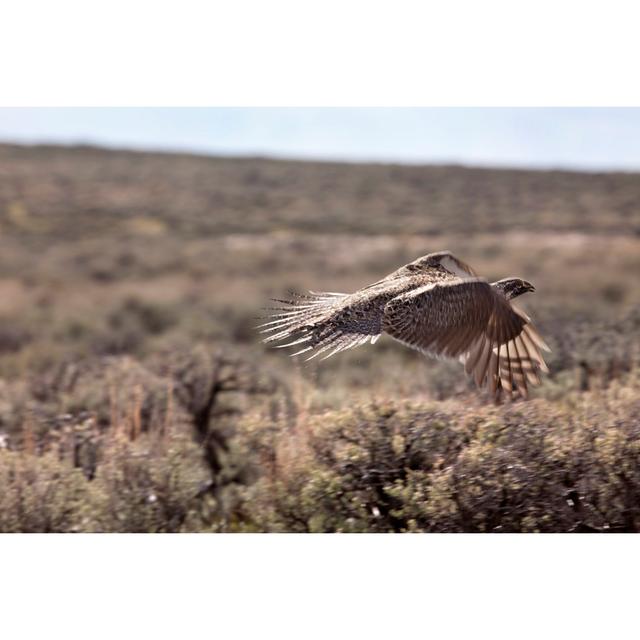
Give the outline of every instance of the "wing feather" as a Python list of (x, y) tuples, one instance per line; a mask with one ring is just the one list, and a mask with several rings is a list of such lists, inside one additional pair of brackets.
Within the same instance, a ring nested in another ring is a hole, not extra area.
[(448, 357), (456, 357), (469, 349), (472, 343), (480, 337), (485, 329), (490, 318), (493, 304), (491, 288), (485, 280), (476, 278), (464, 280), (454, 280), (425, 285), (407, 293), (402, 294), (389, 301), (384, 309), (383, 328), (389, 335), (412, 347), (425, 352), (433, 352)]
[(396, 339), (420, 351), (438, 356), (462, 359), (467, 375), (472, 376), (478, 386), (488, 385), (494, 395), (498, 396), (502, 391), (525, 398), (528, 394), (527, 383), (534, 385), (539, 383), (538, 371), (546, 371), (546, 366), (539, 350), (547, 346), (532, 326), (528, 317), (492, 288), (486, 280), (477, 277), (449, 280), (424, 286), (398, 296), (389, 301), (384, 309), (383, 330)]

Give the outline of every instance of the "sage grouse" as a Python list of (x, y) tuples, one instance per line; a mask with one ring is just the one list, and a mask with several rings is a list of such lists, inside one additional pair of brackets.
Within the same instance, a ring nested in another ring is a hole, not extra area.
[(287, 306), (271, 310), (278, 312), (257, 328), (270, 335), (263, 340), (268, 343), (294, 338), (278, 347), (301, 346), (293, 355), (311, 352), (309, 360), (324, 353), (323, 360), (341, 351), (369, 342), (375, 343), (383, 332), (395, 339), (430, 356), (459, 359), (479, 387), (488, 386), (497, 399), (503, 390), (512, 396), (527, 398), (529, 385), (540, 384), (539, 371), (548, 372), (540, 350), (550, 350), (532, 325), (526, 314), (511, 303), (514, 298), (535, 289), (530, 283), (518, 278), (508, 278), (492, 283), (478, 276), (473, 269), (446, 250), (421, 257), (395, 271), (384, 278), (351, 294), (312, 291), (291, 301), (275, 300)]

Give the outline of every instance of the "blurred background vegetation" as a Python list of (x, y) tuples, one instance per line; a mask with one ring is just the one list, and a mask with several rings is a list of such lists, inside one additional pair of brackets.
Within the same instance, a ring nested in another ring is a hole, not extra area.
[[(476, 169), (462, 167), (319, 163), (133, 152), (77, 147), (0, 145), (0, 483), (0, 531), (636, 531), (640, 529), (640, 182), (639, 174)], [(538, 292), (523, 302), (552, 349), (549, 375), (530, 401), (495, 406), (466, 379), (460, 365), (429, 360), (386, 338), (321, 363), (303, 364), (264, 347), (254, 328), (270, 297), (282, 297), (289, 290), (353, 291), (421, 255), (447, 248), (491, 279), (517, 275), (533, 282)]]

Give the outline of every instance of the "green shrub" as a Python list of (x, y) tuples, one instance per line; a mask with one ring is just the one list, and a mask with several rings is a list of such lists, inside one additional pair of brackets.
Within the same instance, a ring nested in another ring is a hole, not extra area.
[[(255, 484), (244, 491), (243, 514), (254, 529), (273, 531), (423, 531), (448, 532), (601, 531), (636, 531), (640, 529), (640, 403), (636, 388), (616, 385), (601, 394), (573, 394), (562, 404), (539, 400), (500, 407), (465, 408), (443, 404), (377, 403), (311, 417), (293, 433), (285, 425), (259, 427), (255, 417), (244, 426), (244, 436), (255, 447), (256, 432), (268, 434), (262, 446), (272, 450), (272, 462)], [(292, 439), (297, 445), (296, 456), (282, 456)]]

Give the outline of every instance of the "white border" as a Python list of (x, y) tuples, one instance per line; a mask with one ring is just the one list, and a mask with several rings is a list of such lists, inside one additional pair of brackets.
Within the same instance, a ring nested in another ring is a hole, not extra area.
[(92, 638), (180, 638), (205, 637), (288, 638), (367, 638), (414, 637), (528, 638), (555, 637), (582, 638), (625, 637), (636, 625), (637, 592), (623, 578), (636, 576), (640, 567), (636, 536), (524, 535), (229, 535), (121, 535), (3, 536), (3, 573), (0, 591), (3, 637)]
[(0, 104), (7, 106), (332, 106), (630, 106), (640, 104), (640, 85), (637, 81), (637, 2), (614, 0), (604, 3), (590, 0), (574, 1), (451, 0), (438, 2), (426, 0), (326, 0), (322, 2), (287, 0), (179, 1), (117, 0), (107, 3), (73, 0), (43, 1), (23, 0), (3, 5), (2, 15)]
[[(637, 10), (633, 2), (484, 1), (412, 2), (345, 1), (193, 2), (171, 3), (115, 0), (109, 3), (23, 0), (2, 6), (0, 104), (8, 106), (224, 105), (463, 106), (632, 106), (640, 104), (640, 85), (637, 81)], [(414, 635), (441, 637), (618, 637), (635, 628), (636, 591), (631, 582), (638, 574), (637, 536), (40, 536), (3, 536), (0, 541), (2, 630), (6, 638), (220, 637), (283, 638), (404, 637)]]

